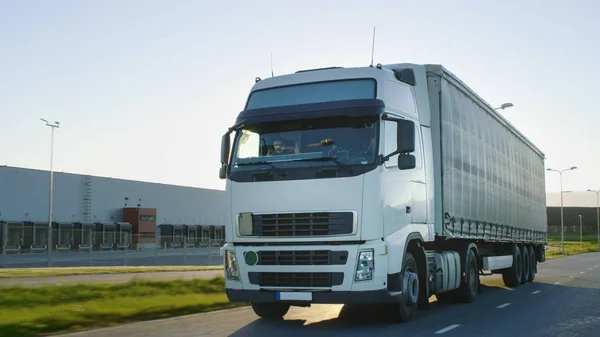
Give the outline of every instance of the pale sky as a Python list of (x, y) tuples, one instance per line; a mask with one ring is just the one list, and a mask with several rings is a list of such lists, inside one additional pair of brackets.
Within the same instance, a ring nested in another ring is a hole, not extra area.
[[(596, 1), (258, 1), (158, 1), (136, 0), (38, 1), (0, 0), (0, 165), (49, 169), (50, 131), (38, 118), (60, 121), (62, 127), (55, 132), (54, 170), (59, 171), (189, 186), (224, 189), (224, 182), (218, 179), (220, 138), (239, 113), (256, 76), (270, 77), (270, 53), (274, 54), (275, 75), (311, 68), (333, 66), (366, 66), (370, 63), (372, 30), (376, 25), (375, 63), (434, 63), (444, 65), (494, 106), (511, 101), (515, 106), (501, 113), (547, 154), (546, 167), (559, 168), (578, 166), (579, 170), (564, 174), (564, 190), (600, 189), (599, 160), (594, 147), (600, 142), (598, 103), (600, 3)], [(548, 173), (547, 191), (559, 191), (559, 174)]]

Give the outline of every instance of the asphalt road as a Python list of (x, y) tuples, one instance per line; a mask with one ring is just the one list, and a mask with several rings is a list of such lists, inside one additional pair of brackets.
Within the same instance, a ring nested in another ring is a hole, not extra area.
[[(212, 248), (193, 248), (161, 250), (119, 251), (91, 252), (62, 252), (53, 254), (53, 267), (100, 266), (171, 266), (194, 265), (201, 266), (222, 264), (222, 258), (219, 247)], [(15, 268), (47, 267), (47, 257), (46, 253), (27, 253), (25, 254), (8, 254), (4, 255), (0, 254), (0, 267)]]
[(220, 336), (252, 337), (265, 336), (373, 336), (471, 336), (500, 337), (513, 336), (600, 337), (600, 252), (552, 260), (539, 265), (537, 278), (533, 283), (511, 289), (505, 288), (499, 276), (482, 277), (483, 291), (472, 304), (439, 304), (433, 296), (431, 309), (420, 311), (413, 321), (402, 324), (385, 322), (383, 311), (373, 308), (352, 309), (339, 305), (315, 305), (310, 308), (292, 308), (282, 322), (267, 322), (256, 317), (250, 308), (241, 308), (126, 325), (66, 335), (72, 337), (131, 336), (175, 336), (179, 337)]

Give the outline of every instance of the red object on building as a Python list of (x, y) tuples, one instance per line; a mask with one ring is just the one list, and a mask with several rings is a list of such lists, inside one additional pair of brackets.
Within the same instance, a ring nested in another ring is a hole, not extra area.
[(136, 208), (132, 207), (123, 209), (123, 221), (132, 224), (133, 243), (156, 243), (156, 208)]

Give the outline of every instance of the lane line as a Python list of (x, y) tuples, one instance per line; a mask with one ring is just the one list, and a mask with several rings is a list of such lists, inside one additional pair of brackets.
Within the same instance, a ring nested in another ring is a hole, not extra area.
[(456, 328), (460, 326), (459, 324), (454, 324), (442, 329), (435, 332), (435, 334), (442, 334), (446, 332)]
[(556, 282), (553, 284), (557, 285), (560, 285), (560, 282)]
[(584, 272), (580, 272), (580, 274), (584, 274)]
[(593, 269), (591, 268), (587, 269), (590, 271)]
[(506, 307), (512, 304), (510, 303), (505, 303), (496, 307), (499, 309), (501, 309)]
[(569, 276), (570, 279), (574, 278), (574, 276)]
[(537, 294), (541, 292), (541, 290), (537, 290), (537, 291), (532, 292), (532, 294)]

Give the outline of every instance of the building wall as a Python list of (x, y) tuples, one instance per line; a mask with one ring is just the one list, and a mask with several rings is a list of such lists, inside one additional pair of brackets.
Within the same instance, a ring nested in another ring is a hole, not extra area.
[[(226, 213), (226, 200), (224, 191), (116, 179), (101, 177), (88, 177), (91, 187), (91, 207), (89, 207), (89, 221), (112, 222), (122, 221), (122, 208), (128, 207), (156, 208), (157, 215), (156, 220), (157, 224), (200, 224), (223, 225)], [(49, 206), (49, 171), (2, 166), (0, 170), (0, 220), (9, 221), (47, 221)], [(75, 174), (54, 172), (53, 221), (61, 222), (84, 221), (86, 176)]]

